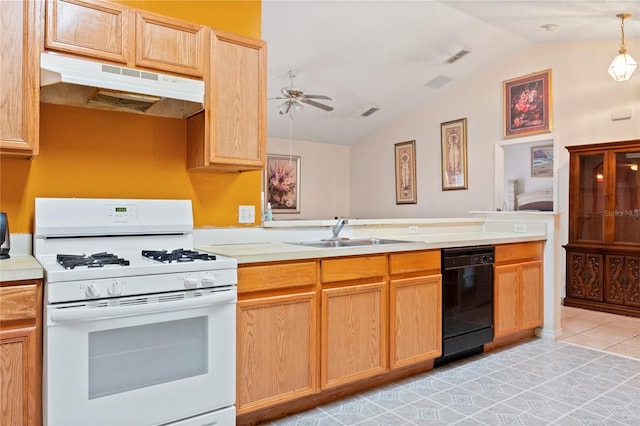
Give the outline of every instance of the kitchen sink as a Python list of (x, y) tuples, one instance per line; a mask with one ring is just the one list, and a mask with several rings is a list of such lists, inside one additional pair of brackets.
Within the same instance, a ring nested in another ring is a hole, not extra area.
[(288, 244), (293, 244), (321, 248), (357, 247), (363, 246), (382, 245), (390, 244), (413, 243), (413, 241), (409, 241), (392, 239), (370, 238), (349, 239), (345, 238), (339, 239), (328, 239), (312, 241), (294, 242)]

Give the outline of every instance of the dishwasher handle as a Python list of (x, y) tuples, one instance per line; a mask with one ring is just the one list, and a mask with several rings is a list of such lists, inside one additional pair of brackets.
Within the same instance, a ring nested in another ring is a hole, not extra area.
[(180, 300), (160, 301), (155, 301), (143, 304), (122, 306), (118, 305), (90, 306), (57, 308), (53, 307), (49, 314), (49, 318), (51, 322), (60, 323), (65, 323), (98, 320), (157, 313), (181, 310), (234, 303), (237, 301), (237, 293), (234, 288), (229, 290), (218, 291), (205, 295), (186, 298)]

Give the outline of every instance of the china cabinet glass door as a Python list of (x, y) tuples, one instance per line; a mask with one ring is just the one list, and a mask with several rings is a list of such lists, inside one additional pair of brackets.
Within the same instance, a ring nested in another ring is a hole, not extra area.
[(577, 240), (592, 241), (602, 241), (603, 237), (605, 206), (605, 186), (604, 153), (596, 153), (598, 154), (582, 155), (579, 156), (579, 168), (578, 205), (574, 206), (576, 213)]
[(636, 151), (615, 152), (615, 185), (614, 189), (615, 207), (613, 211), (607, 212), (608, 215), (612, 217), (614, 224), (614, 231), (613, 238), (615, 242), (632, 243), (640, 243), (640, 173), (639, 169), (640, 161), (640, 150)]

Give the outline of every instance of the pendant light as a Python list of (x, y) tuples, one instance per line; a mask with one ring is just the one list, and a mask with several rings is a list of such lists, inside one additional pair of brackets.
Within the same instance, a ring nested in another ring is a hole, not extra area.
[(637, 66), (637, 63), (627, 52), (624, 41), (624, 19), (628, 18), (632, 15), (628, 13), (622, 13), (615, 16), (621, 19), (621, 33), (622, 35), (619, 53), (613, 60), (608, 71), (612, 78), (617, 81), (625, 81), (629, 79), (634, 72)]

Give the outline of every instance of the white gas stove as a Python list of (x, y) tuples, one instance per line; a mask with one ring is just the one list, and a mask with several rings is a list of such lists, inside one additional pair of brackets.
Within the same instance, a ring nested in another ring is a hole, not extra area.
[(191, 202), (187, 200), (161, 200), (36, 198), (35, 208), (34, 255), (45, 271), (44, 383), (44, 424), (90, 424), (95, 425), (168, 424), (177, 425), (234, 424), (235, 419), (235, 306), (237, 299), (237, 263), (235, 259), (193, 250), (193, 224)]

